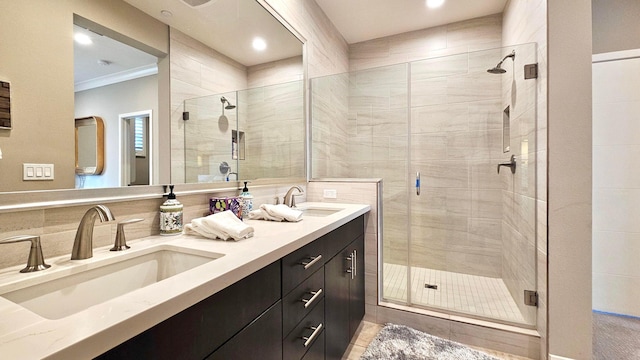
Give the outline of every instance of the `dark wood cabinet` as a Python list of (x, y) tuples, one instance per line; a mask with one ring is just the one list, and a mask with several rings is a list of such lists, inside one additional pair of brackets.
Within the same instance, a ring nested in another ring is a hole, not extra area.
[(357, 239), (353, 241), (328, 262), (325, 266), (325, 283), (326, 293), (325, 297), (326, 307), (325, 315), (326, 329), (326, 340), (325, 353), (326, 359), (341, 359), (349, 344), (351, 339), (364, 316), (364, 238), (361, 234)]
[(237, 282), (97, 357), (101, 360), (112, 359), (230, 359), (297, 360), (341, 359), (364, 315), (364, 215), (346, 224)]
[[(281, 292), (280, 269), (280, 261), (276, 261), (217, 293), (166, 320), (99, 356), (99, 359), (204, 359), (252, 322), (273, 305), (280, 300)], [(281, 335), (281, 317), (278, 321)]]

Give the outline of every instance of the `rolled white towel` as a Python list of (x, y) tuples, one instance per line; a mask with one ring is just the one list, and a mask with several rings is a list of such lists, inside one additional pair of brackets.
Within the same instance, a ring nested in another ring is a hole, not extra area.
[(264, 211), (270, 216), (274, 218), (281, 218), (287, 221), (292, 222), (297, 222), (302, 220), (302, 212), (298, 210), (290, 208), (286, 205), (282, 204), (275, 205), (269, 204), (264, 204), (259, 207)]
[(275, 221), (279, 222), (284, 221), (284, 218), (280, 216), (272, 216), (269, 214), (264, 210), (260, 208), (259, 208), (249, 212), (249, 219), (256, 220), (264, 220)]
[(192, 230), (203, 236), (211, 238), (219, 238), (224, 240), (233, 239), (237, 241), (252, 236), (254, 231), (253, 227), (246, 225), (231, 211), (228, 210), (200, 218), (193, 219), (190, 225), (185, 227), (187, 233)]

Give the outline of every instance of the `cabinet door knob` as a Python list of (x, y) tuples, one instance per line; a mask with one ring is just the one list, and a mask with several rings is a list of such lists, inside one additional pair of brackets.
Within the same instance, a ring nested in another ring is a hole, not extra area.
[(308, 292), (313, 296), (309, 299), (301, 299), (302, 302), (304, 302), (304, 306), (305, 308), (309, 307), (322, 293), (323, 291), (324, 290), (320, 289), (316, 291)]
[(304, 345), (304, 347), (306, 347), (314, 341), (314, 340), (322, 330), (323, 326), (323, 325), (321, 322), (318, 326), (314, 327), (310, 327), (309, 329), (314, 330), (312, 334), (308, 337), (302, 337), (303, 340), (305, 340)]

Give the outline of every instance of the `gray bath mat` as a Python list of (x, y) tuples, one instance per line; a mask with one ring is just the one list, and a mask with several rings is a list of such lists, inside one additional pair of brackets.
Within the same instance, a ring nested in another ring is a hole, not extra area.
[(433, 336), (402, 325), (387, 324), (377, 335), (375, 339), (371, 342), (359, 360), (428, 360), (432, 359), (443, 360), (498, 360), (496, 358), (472, 349), (458, 343)]

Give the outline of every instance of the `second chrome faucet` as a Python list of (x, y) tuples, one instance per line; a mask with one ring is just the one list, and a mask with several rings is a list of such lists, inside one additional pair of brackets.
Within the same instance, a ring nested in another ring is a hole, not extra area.
[(99, 218), (102, 222), (116, 220), (109, 208), (103, 205), (97, 205), (88, 209), (84, 215), (78, 227), (71, 255), (71, 260), (78, 260), (91, 258), (93, 255), (93, 232), (96, 219)]

